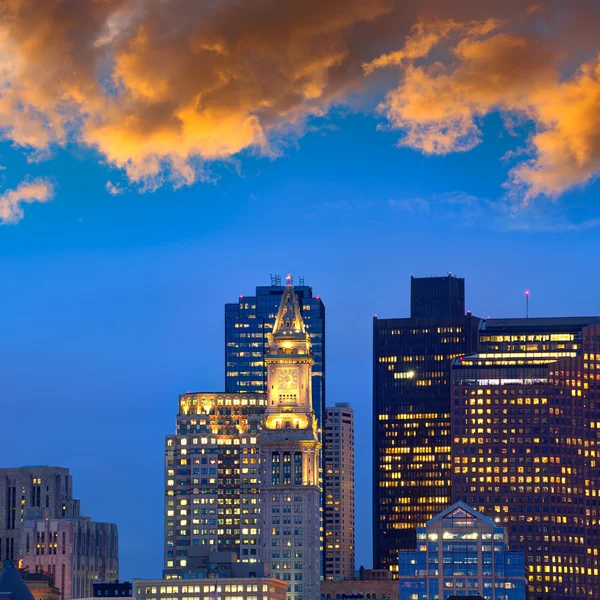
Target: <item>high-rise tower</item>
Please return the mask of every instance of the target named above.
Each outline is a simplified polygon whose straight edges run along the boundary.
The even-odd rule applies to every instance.
[[[354,413],[349,403],[343,402],[326,409],[326,423],[323,437],[324,443],[324,484],[325,500],[324,511],[325,545],[324,576],[325,580],[350,580],[354,578],[355,556],[354,493]]]
[[[319,596],[320,566],[321,493],[319,470],[321,445],[319,441],[316,419],[312,407],[312,368],[314,363],[310,341],[291,280],[288,276],[272,332],[268,336],[269,354],[265,356],[267,371],[267,406],[262,430],[259,437],[262,475],[261,490],[262,552],[263,560],[269,565],[271,576],[288,582],[287,600],[311,600]]]
[[[451,503],[451,359],[475,350],[481,320],[464,312],[464,281],[449,274],[445,277],[411,278],[411,318],[373,320],[373,539],[375,568],[388,568],[395,573],[398,568],[398,551],[415,548],[416,530]]]

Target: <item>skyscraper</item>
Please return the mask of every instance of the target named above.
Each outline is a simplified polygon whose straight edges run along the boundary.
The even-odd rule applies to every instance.
[[[455,498],[463,500],[500,520],[509,532],[511,547],[525,552],[528,571],[530,600],[580,600],[600,597],[599,556],[600,480],[598,466],[600,430],[600,317],[564,318],[488,320],[481,334],[480,353],[453,361],[453,489]]]
[[[325,498],[324,513],[325,545],[324,579],[332,580],[350,580],[354,578],[355,559],[354,492],[354,413],[349,403],[336,403],[335,407],[327,407],[326,412],[324,436],[324,477],[323,475]]]
[[[56,586],[60,589],[62,600],[89,598],[93,595],[93,583],[98,580],[113,581],[119,577],[118,533],[116,524],[96,522],[87,517],[68,517],[56,519],[27,520],[23,523],[20,540],[21,565],[31,572],[46,571],[52,574]]]
[[[25,518],[52,519],[79,515],[79,501],[74,499],[72,493],[72,478],[68,468],[44,466],[30,466],[18,468],[0,468],[0,568],[3,560],[17,561],[20,557],[18,548],[21,527]]]
[[[265,356],[267,371],[267,408],[259,441],[262,476],[261,491],[262,552],[272,576],[288,582],[288,600],[312,600],[319,597],[320,565],[321,490],[319,472],[321,446],[317,429],[317,423],[312,406],[312,379],[311,372],[314,362],[311,350],[311,343],[293,287],[289,279],[282,295],[279,309],[272,332],[268,336],[269,354]]]
[[[279,277],[272,277],[272,284],[268,286],[258,286],[254,296],[240,296],[238,303],[225,304],[225,391],[230,393],[249,392],[266,392],[267,376],[265,357],[268,351],[268,341],[267,337],[273,326],[284,288]],[[309,334],[315,363],[312,373],[312,405],[320,427],[325,407],[325,308],[321,299],[313,294],[312,288],[303,284],[301,279],[301,284],[295,287],[295,292],[306,328]]]
[[[445,600],[450,597],[476,596],[485,600],[525,600],[526,585],[524,555],[519,551],[510,551],[505,530],[491,519],[459,501],[429,520],[424,527],[417,528],[417,545],[415,551],[401,552],[399,556],[400,574],[400,600]]]
[[[80,502],[73,498],[71,476],[68,469],[59,467],[39,466],[26,467],[0,469],[0,552],[3,558],[22,562],[23,566],[32,572],[45,571],[51,574],[64,599],[91,597],[93,581],[98,578],[113,579],[118,578],[118,540],[117,525],[96,522],[87,517],[80,516]]]
[[[242,562],[256,562],[259,558],[260,525],[259,520],[259,458],[257,438],[267,401],[264,394],[194,393],[180,395],[175,435],[167,436],[165,458],[165,519],[164,576],[172,578],[183,577],[188,571],[188,556],[191,548],[197,546],[216,551],[234,552]]]
[[[389,568],[396,573],[398,550],[415,548],[416,527],[421,526],[451,503],[451,410],[450,373],[451,359],[476,350],[480,319],[464,313],[464,280],[449,275],[445,277],[411,279],[411,318],[373,320],[373,502],[374,568]]]

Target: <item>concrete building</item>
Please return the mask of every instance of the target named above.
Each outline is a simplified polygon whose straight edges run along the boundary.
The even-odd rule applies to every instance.
[[[321,539],[320,535],[321,521],[320,453],[321,449],[316,418],[312,408],[312,367],[314,363],[310,340],[290,278],[288,277],[272,332],[268,336],[269,354],[265,356],[267,371],[267,407],[259,439],[261,474],[261,506],[262,555],[271,575],[288,583],[287,600],[314,600],[320,593]]]
[[[258,578],[194,579],[188,579],[176,581],[163,579],[153,580],[134,579],[134,583],[136,600],[275,600],[285,600],[287,584],[284,582],[271,577],[256,577]]]
[[[415,551],[405,551],[399,553],[399,580],[400,600],[447,600],[453,596],[475,596],[479,594],[486,600],[526,600],[526,578],[523,552],[509,551],[505,530],[490,519],[462,502],[458,502],[428,521],[426,526],[417,529],[417,547]]]
[[[28,466],[17,468],[0,468],[0,569],[3,560],[16,561],[20,558],[18,548],[21,526],[25,519],[54,519],[79,515],[79,501],[72,498],[72,479],[68,468],[45,466]]]
[[[456,359],[453,364],[452,445],[454,496],[497,518],[506,527],[512,548],[524,551],[528,566],[530,600],[581,600],[600,597],[600,559],[597,550],[600,546],[600,472],[598,468],[600,416],[600,317],[543,318],[488,320],[481,334],[478,354]]]
[[[50,573],[54,579],[55,584],[61,591],[62,600],[67,600],[92,597],[94,580],[115,580],[118,576],[118,541],[117,526],[113,524],[96,522],[87,517],[67,517],[57,519],[25,520],[21,527],[19,549],[22,566],[32,573],[42,571]]]
[[[324,474],[323,478],[325,502],[324,511],[325,546],[324,576],[325,580],[348,580],[353,578],[355,564],[354,485],[354,414],[349,403],[338,403],[333,407],[326,408],[324,439]]]
[[[166,437],[165,466],[165,498],[164,577],[182,575],[188,570],[188,556],[192,550],[199,547],[216,551],[235,552],[241,561],[254,562],[259,561],[260,543],[258,436],[267,401],[265,394],[196,393],[180,395],[175,435]]]

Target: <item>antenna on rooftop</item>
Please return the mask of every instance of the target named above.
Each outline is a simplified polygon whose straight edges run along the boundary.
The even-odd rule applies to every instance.
[[[304,286],[304,277],[299,277],[298,280],[298,286]]]
[[[526,318],[529,318],[529,301],[530,291],[528,290],[525,291],[526,303]]]
[[[271,284],[271,286],[280,286],[281,284],[281,277],[280,275],[276,275],[270,274]]]

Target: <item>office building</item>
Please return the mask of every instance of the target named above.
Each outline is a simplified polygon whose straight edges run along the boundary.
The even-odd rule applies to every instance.
[[[325,553],[324,576],[325,580],[347,580],[354,577],[355,547],[354,504],[354,414],[349,403],[336,403],[334,407],[326,408],[323,461],[324,465],[324,487],[325,503],[324,507]]]
[[[273,276],[270,286],[257,286],[254,296],[240,296],[238,303],[225,304],[225,391],[229,393],[252,392],[263,393],[267,391],[267,370],[264,358],[268,351],[268,341],[267,336],[271,332],[285,287],[281,285],[281,277]],[[312,373],[312,405],[320,427],[322,427],[322,418],[325,408],[325,307],[319,296],[313,296],[312,288],[304,285],[302,278],[299,285],[295,287],[295,292],[306,328],[309,335],[315,364]]]
[[[455,498],[465,501],[499,520],[507,529],[512,549],[523,550],[528,568],[528,597],[532,600],[578,600],[600,598],[599,547],[600,484],[597,461],[600,419],[600,317],[566,318],[489,320],[481,333],[480,353],[455,360],[453,366],[453,484]]]
[[[93,521],[88,517],[65,517],[58,519],[48,519],[26,520],[22,523],[19,546],[22,566],[31,573],[42,571],[50,573],[61,592],[61,599],[66,600],[91,597],[93,593],[93,583],[97,580],[115,580],[119,574],[117,526],[111,523],[102,523]]]
[[[321,514],[320,459],[321,444],[319,440],[317,422],[312,406],[312,368],[314,364],[310,340],[293,286],[288,282],[281,297],[281,302],[273,328],[268,337],[269,354],[264,357],[267,370],[267,406],[259,440],[261,473],[261,487],[262,555],[271,575],[288,583],[287,600],[313,600],[320,595]]]
[[[74,499],[72,493],[72,479],[68,468],[44,466],[29,466],[18,468],[0,468],[0,565],[3,560],[16,561],[20,558],[18,548],[21,526],[25,519],[54,519],[79,515],[79,501]]]
[[[415,548],[416,527],[421,526],[451,503],[451,416],[450,366],[453,358],[476,350],[481,320],[464,311],[464,280],[450,275],[446,277],[411,278],[411,318],[373,319],[373,543],[375,568],[389,568],[396,574],[398,550]]]
[[[259,558],[260,525],[259,520],[259,459],[257,438],[267,402],[265,394],[192,393],[180,395],[175,435],[167,436],[165,458],[165,518],[164,577],[184,576],[188,569],[188,556],[191,549],[197,546],[216,551],[234,552],[243,561],[256,562]]]
[[[136,600],[187,600],[191,599],[200,600],[286,600],[287,583],[270,577],[266,576],[257,578],[197,579],[188,579],[176,581],[162,579],[156,580],[147,580],[135,579],[134,584],[136,588]]]
[[[523,552],[509,550],[504,529],[482,514],[462,502],[458,502],[429,520],[425,526],[417,528],[417,543],[415,551],[404,551],[399,554],[399,578],[400,600],[447,600],[451,597],[480,596],[487,600],[526,600],[526,584],[524,558]]]

